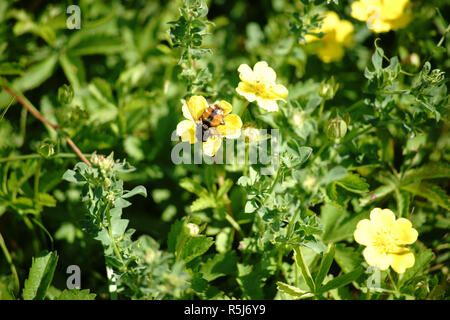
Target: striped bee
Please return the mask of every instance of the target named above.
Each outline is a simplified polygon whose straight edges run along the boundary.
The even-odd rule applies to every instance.
[[[197,140],[204,142],[210,137],[214,135],[218,135],[220,134],[216,128],[218,126],[224,124],[224,112],[223,108],[216,104],[211,105],[204,111],[197,124]]]

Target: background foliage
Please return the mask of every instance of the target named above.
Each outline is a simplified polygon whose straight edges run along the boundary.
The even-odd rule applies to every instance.
[[[446,70],[450,67],[448,32],[448,0],[412,1],[415,20],[402,30],[380,34],[370,33],[365,24],[350,17],[350,1],[261,1],[258,6],[243,0],[183,1],[79,1],[82,29],[66,29],[68,2],[0,1],[0,155],[0,299],[192,299],[391,299],[448,299],[450,203],[447,193],[450,151]],[[279,169],[271,176],[260,175],[259,165],[174,165],[170,158],[172,146],[171,135],[182,117],[180,100],[194,94],[230,101],[237,113],[244,110],[245,101],[234,92],[240,79],[237,69],[242,62],[252,66],[263,59],[277,72],[277,80],[289,89],[289,96],[278,113],[265,113],[252,103],[242,117],[244,124],[259,128],[280,128],[282,140]],[[382,291],[368,291],[362,248],[353,241],[354,226],[375,207],[391,208],[398,217],[408,217],[419,232],[419,240],[412,246],[417,262],[400,277],[381,272]],[[341,61],[325,64],[316,57],[309,45],[303,45],[304,36],[321,24],[316,12],[327,9],[354,23],[354,42]],[[81,290],[65,290],[68,265],[79,265],[82,272]],[[13,90],[49,121],[58,125],[58,131],[34,118],[4,87]],[[94,166],[88,167],[72,150],[67,138],[72,139]],[[112,164],[104,159],[121,159]]]

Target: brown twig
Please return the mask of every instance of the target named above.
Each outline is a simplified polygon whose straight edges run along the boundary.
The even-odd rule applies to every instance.
[[[56,131],[58,131],[59,127],[59,126],[51,122],[45,118],[40,114],[38,110],[37,110],[26,102],[23,98],[12,90],[7,87],[3,85],[2,84],[2,88],[12,96],[24,107],[35,117],[43,123],[46,124]],[[79,149],[75,144],[69,137],[65,137],[66,140],[71,147],[86,165],[91,166],[90,162],[89,162]]]

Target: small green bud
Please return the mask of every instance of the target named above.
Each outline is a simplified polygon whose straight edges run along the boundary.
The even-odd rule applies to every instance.
[[[65,84],[63,86],[58,89],[58,99],[61,104],[68,104],[72,101],[74,96],[74,92],[72,88],[69,86]]]
[[[39,148],[38,147],[38,152],[42,157],[46,158],[50,158],[55,152],[55,142],[49,139],[45,139],[45,140],[41,142]]]
[[[332,99],[335,95],[339,87],[339,84],[335,82],[333,75],[331,78],[325,81],[325,80],[322,81],[319,88],[319,95],[326,100],[328,100]]]
[[[340,139],[344,137],[347,131],[347,125],[345,121],[341,119],[337,118],[333,119],[331,119],[326,125],[325,130],[327,137],[332,140]]]

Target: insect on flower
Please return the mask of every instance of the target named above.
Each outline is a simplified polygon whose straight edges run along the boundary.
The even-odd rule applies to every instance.
[[[201,141],[204,153],[210,156],[214,156],[216,152],[221,146],[222,137],[233,139],[239,138],[241,132],[242,122],[239,116],[235,114],[230,114],[232,107],[229,103],[223,100],[214,103],[210,106],[203,96],[191,96],[183,105],[182,110],[183,114],[187,120],[184,120],[179,123],[176,130],[178,136],[180,136],[182,141],[188,141],[192,144]]]

